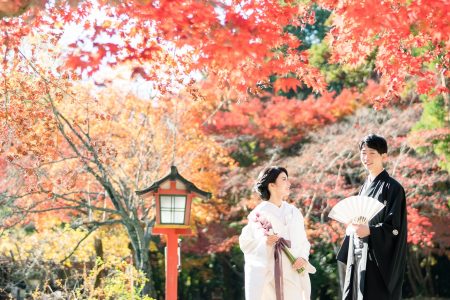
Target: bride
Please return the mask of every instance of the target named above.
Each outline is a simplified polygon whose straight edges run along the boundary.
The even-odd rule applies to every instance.
[[[289,195],[290,187],[287,170],[281,167],[273,166],[265,169],[261,172],[256,182],[255,189],[262,201],[248,216],[248,223],[243,229],[239,238],[240,247],[244,254],[245,260],[245,300],[309,300],[311,290],[309,273],[314,273],[315,269],[308,261],[310,247],[304,227],[304,220],[302,215],[296,207],[282,200]],[[285,241],[289,245],[288,249],[295,259],[292,265],[287,255],[278,249]],[[278,255],[280,259],[274,259]]]

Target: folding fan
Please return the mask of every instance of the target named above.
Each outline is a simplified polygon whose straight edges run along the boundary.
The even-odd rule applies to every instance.
[[[369,222],[372,218],[382,210],[385,206],[384,204],[373,198],[365,196],[352,196],[342,200],[335,205],[330,212],[328,216],[333,219],[345,224],[353,223],[360,224],[365,224]]]

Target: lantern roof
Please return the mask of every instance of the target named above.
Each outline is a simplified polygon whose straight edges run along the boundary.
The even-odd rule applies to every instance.
[[[161,184],[168,180],[172,180],[173,181],[178,180],[185,184],[187,190],[191,192],[194,192],[208,199],[211,198],[211,193],[201,190],[194,185],[194,184],[183,177],[179,174],[177,169],[176,166],[171,166],[171,170],[170,173],[163,178],[159,180],[154,182],[151,186],[145,189],[136,191],[137,196],[138,195],[142,195],[150,192],[154,192],[157,191]]]

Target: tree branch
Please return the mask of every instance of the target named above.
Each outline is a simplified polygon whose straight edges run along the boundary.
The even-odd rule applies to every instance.
[[[86,235],[79,241],[75,247],[64,259],[60,261],[60,264],[62,264],[74,254],[77,249],[78,249],[82,242],[88,238],[92,232],[94,232],[98,227],[99,226],[94,226],[94,227],[90,229]]]

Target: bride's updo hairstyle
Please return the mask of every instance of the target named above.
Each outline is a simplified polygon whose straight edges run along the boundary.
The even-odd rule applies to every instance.
[[[288,173],[286,169],[282,167],[276,166],[270,166],[261,171],[255,184],[254,189],[261,199],[261,200],[268,201],[270,198],[270,192],[268,187],[270,183],[274,183],[280,174],[283,172],[288,176]]]

